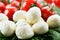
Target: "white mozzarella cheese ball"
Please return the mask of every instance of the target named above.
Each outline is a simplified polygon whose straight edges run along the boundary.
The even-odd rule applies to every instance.
[[[15,31],[16,27],[15,23],[11,21],[3,21],[2,20],[0,29],[2,34],[7,37],[12,35]]]
[[[0,22],[4,20],[8,20],[8,18],[5,14],[1,13],[0,16]]]
[[[32,27],[33,30],[35,34],[44,34],[48,32],[49,28],[47,23],[43,21],[39,21],[39,22],[34,24]]]
[[[19,38],[17,39],[26,39],[30,38],[34,36],[34,33],[30,25],[24,21],[19,21],[19,25],[17,25],[16,32],[15,32],[17,37]]]
[[[18,11],[16,11],[13,16],[13,20],[16,22],[20,20],[21,19],[26,19],[26,16],[25,18],[26,11],[20,10]]]
[[[52,28],[59,27],[60,25],[60,16],[58,15],[54,15],[50,16],[47,20],[47,22],[50,28]]]
[[[34,7],[30,8],[28,12],[26,14],[26,19],[28,23],[33,24],[37,22],[39,19],[40,21],[41,16],[41,12],[39,8],[37,7]]]
[[[18,21],[17,21],[16,25],[17,27],[20,23],[23,24],[21,23],[26,22],[26,20],[22,19]]]

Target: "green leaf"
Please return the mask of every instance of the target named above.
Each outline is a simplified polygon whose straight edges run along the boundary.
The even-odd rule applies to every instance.
[[[50,34],[53,39],[54,40],[60,40],[60,33],[54,30],[50,30]]]
[[[59,14],[60,16],[60,8],[54,7],[53,6],[54,11],[55,9],[58,15]]]

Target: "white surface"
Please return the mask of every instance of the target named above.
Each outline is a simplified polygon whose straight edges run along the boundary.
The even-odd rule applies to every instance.
[[[59,27],[60,25],[60,16],[58,15],[53,15],[51,16],[47,19],[47,21],[48,25],[52,28]]]
[[[16,32],[15,32],[17,37],[19,38],[17,39],[26,39],[30,38],[34,36],[34,33],[30,25],[26,22],[22,20],[23,21],[19,21],[19,25],[17,25]]]
[[[39,8],[37,7],[34,7],[30,8],[28,12],[26,14],[26,19],[28,23],[33,24],[40,20],[41,16],[41,12]]]
[[[16,27],[15,23],[11,21],[2,21],[0,25],[1,26],[0,29],[2,34],[7,37],[7,36],[11,36],[14,32]]]
[[[39,22],[34,24],[32,27],[32,28],[36,35],[37,34],[44,34],[48,32],[49,28],[48,24],[47,23],[43,21],[39,21]]]

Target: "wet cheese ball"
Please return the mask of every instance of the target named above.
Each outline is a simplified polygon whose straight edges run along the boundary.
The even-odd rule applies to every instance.
[[[16,26],[14,22],[10,21],[2,21],[0,24],[0,29],[2,34],[7,37],[12,35],[14,32],[16,28]]]
[[[5,14],[1,13],[0,16],[0,22],[4,20],[8,20],[8,18]]]
[[[17,21],[20,23],[17,25],[16,32],[15,32],[17,37],[19,38],[17,39],[26,39],[30,38],[34,36],[34,33],[30,25],[26,22],[24,21],[26,20],[23,20],[19,21],[21,20]]]
[[[16,11],[13,16],[13,20],[16,22],[20,20],[21,19],[26,19],[26,16],[25,18],[26,11],[20,10],[18,11]]]
[[[30,8],[28,12],[26,14],[26,19],[29,24],[33,24],[37,22],[39,19],[40,21],[41,16],[41,12],[39,8],[37,7],[34,7]]]
[[[47,23],[43,21],[40,21],[36,23],[32,26],[32,28],[35,34],[44,34],[48,32],[49,28],[48,24]]]
[[[60,16],[58,15],[54,15],[50,16],[47,20],[47,22],[50,28],[52,28],[59,27],[60,25]]]

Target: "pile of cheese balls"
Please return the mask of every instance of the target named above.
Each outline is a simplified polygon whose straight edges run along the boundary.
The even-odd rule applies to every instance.
[[[47,33],[49,31],[49,27],[52,28],[59,27],[60,25],[60,16],[56,14],[51,16],[46,20],[48,21],[44,21],[42,17],[41,16],[41,12],[39,8],[37,7],[33,7],[28,10],[30,11],[27,11],[27,12],[23,10],[19,10],[14,13],[13,17],[13,21],[10,21],[7,16],[1,13],[0,16],[0,30],[2,34],[6,37],[13,35],[15,33],[18,39],[27,39],[32,37],[36,34],[41,34],[39,35]]]

